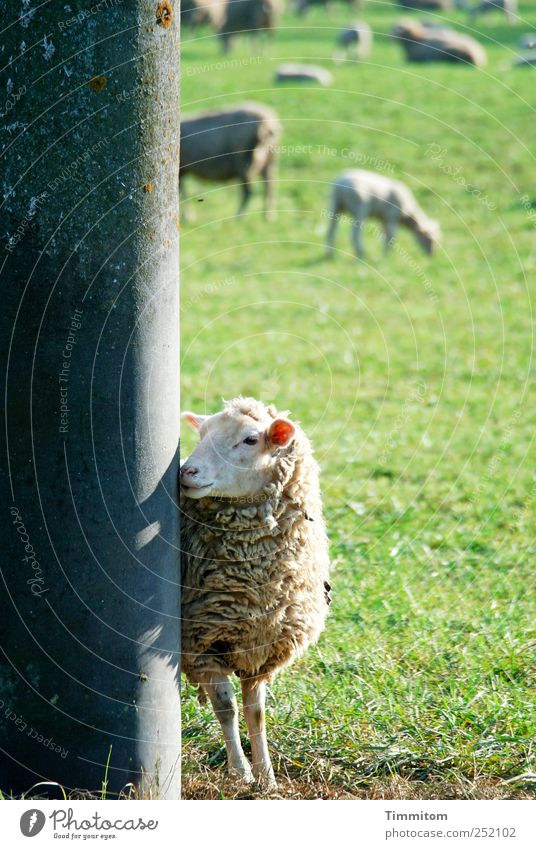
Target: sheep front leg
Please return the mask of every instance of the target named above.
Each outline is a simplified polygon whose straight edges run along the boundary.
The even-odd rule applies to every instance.
[[[265,682],[253,679],[242,679],[242,691],[244,711],[251,745],[253,773],[255,780],[267,787],[272,788],[276,786],[276,781],[268,749],[265,725],[265,701],[266,687]]]
[[[272,220],[274,217],[274,200],[273,183],[275,171],[275,165],[272,159],[269,158],[261,172],[261,176],[264,183],[264,216],[266,220]]]
[[[362,220],[354,219],[352,226],[352,242],[356,256],[359,259],[363,258],[363,249],[362,228],[363,224]]]
[[[386,254],[390,252],[394,242],[396,230],[396,223],[392,220],[389,219],[384,222],[384,235],[385,233],[384,249]]]
[[[329,224],[326,236],[326,256],[330,258],[332,257],[334,253],[335,237],[338,224],[338,212],[332,209],[329,214],[330,215]]]
[[[230,33],[224,32],[220,32],[220,38],[222,47],[222,51],[224,54],[228,54],[230,50],[231,46],[231,37]]]
[[[216,716],[221,726],[226,748],[229,772],[237,774],[241,779],[249,783],[254,781],[250,765],[245,756],[242,747],[239,734],[237,702],[228,677],[221,673],[210,673],[203,677],[201,682],[210,700]]]
[[[251,194],[251,186],[248,178],[244,177],[242,181],[242,198],[240,206],[237,213],[238,216],[241,216],[244,212],[248,204]]]

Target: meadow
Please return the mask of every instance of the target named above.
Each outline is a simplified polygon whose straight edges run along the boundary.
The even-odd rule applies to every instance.
[[[268,700],[268,737],[283,798],[514,798],[534,795],[534,554],[535,463],[532,448],[534,429],[533,303],[536,262],[536,178],[534,148],[536,68],[510,68],[518,37],[536,25],[533,0],[519,2],[522,22],[510,27],[499,14],[480,19],[475,33],[488,52],[489,65],[482,70],[460,65],[408,65],[388,33],[403,11],[393,3],[369,0],[360,16],[370,23],[376,37],[370,62],[332,61],[336,32],[357,15],[342,4],[314,10],[303,20],[288,11],[260,57],[244,37],[225,60],[209,29],[182,31],[182,114],[252,99],[274,107],[283,125],[277,180],[276,220],[264,221],[260,184],[245,216],[237,218],[239,187],[189,181],[191,220],[181,225],[182,409],[217,412],[223,398],[249,394],[290,411],[312,438],[321,467],[326,519],[331,543],[333,600],[327,627],[318,645],[274,682]],[[379,171],[407,182],[428,215],[440,221],[444,239],[436,256],[426,257],[408,232],[399,232],[395,250],[386,258],[373,224],[365,229],[366,260],[358,262],[351,252],[349,222],[340,222],[335,259],[323,256],[329,184],[343,169],[356,167]],[[199,706],[193,688],[183,685],[184,797],[230,798],[252,795],[225,780],[223,742],[211,709]],[[274,85],[273,73],[283,60],[321,64],[335,75],[332,86]],[[467,30],[467,16],[454,11],[447,20]],[[183,433],[183,457],[190,452],[196,437]]]

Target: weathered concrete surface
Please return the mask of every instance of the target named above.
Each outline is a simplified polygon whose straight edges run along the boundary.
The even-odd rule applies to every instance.
[[[176,489],[179,426],[178,263],[179,12],[171,4],[137,0],[84,0],[73,5],[10,0],[4,5],[0,87],[0,225],[0,278],[3,294],[2,329],[6,352],[3,373],[7,404],[2,461],[5,491],[2,542],[3,613],[0,623],[0,788],[19,793],[42,779],[100,791],[108,760],[108,790],[116,793],[130,781],[143,793],[173,799],[179,792],[179,570]]]

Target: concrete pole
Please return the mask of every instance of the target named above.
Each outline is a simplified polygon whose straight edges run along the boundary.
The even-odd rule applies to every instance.
[[[44,780],[100,792],[105,779],[109,798],[131,783],[144,798],[179,797],[180,712],[178,683],[180,622],[177,485],[179,414],[178,136],[179,132],[179,10],[174,3],[147,0],[82,0],[76,3],[3,1],[0,46],[0,281],[2,296],[3,379],[6,408],[1,464],[5,489],[1,561],[0,666],[0,789],[17,794]]]

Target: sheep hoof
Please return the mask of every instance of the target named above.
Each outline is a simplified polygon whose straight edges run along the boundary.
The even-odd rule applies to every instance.
[[[267,780],[269,779],[263,779],[256,782],[258,788],[260,792],[265,793],[271,793],[277,791],[278,787],[277,783],[275,779]]]
[[[273,773],[274,772],[269,773],[263,772],[256,774],[255,779],[256,783],[260,790],[264,792],[273,791],[277,789],[277,782]]]
[[[251,768],[249,766],[241,768],[229,768],[229,775],[237,780],[246,784],[253,784],[255,781]]]

